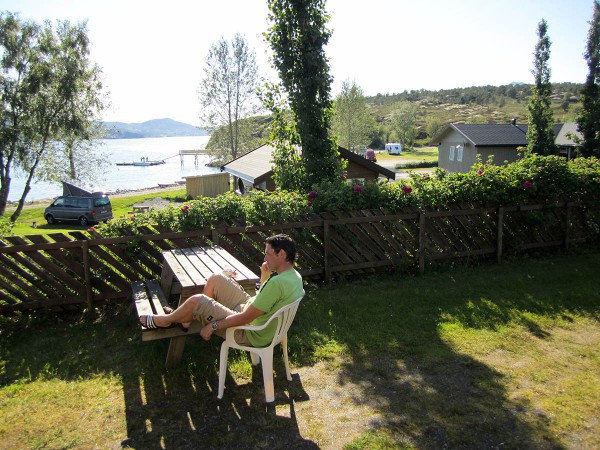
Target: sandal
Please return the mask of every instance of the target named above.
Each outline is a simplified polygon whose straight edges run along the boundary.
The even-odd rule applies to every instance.
[[[150,329],[156,329],[161,328],[166,329],[175,327],[177,325],[174,323],[169,324],[171,325],[165,326],[160,326],[154,322],[154,318],[155,316],[151,314],[150,314],[146,316],[146,319],[145,324],[141,323],[145,328]]]

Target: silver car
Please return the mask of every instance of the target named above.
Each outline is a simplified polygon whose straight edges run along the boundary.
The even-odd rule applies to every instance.
[[[112,207],[110,200],[105,194],[100,196],[85,197],[71,196],[63,196],[59,197],[50,205],[44,210],[44,217],[49,224],[53,224],[61,221],[67,221],[76,222],[83,226],[90,224],[109,220],[113,218]]]

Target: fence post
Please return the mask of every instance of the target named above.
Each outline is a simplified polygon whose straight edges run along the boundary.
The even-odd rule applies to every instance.
[[[573,203],[567,201],[566,204],[565,230],[564,245],[565,250],[568,250],[569,244],[569,240],[571,223],[572,207]]]
[[[219,233],[217,229],[215,228],[212,229],[212,234],[211,239],[213,243],[213,245],[219,245]]]
[[[501,265],[503,253],[503,231],[504,213],[505,211],[503,207],[499,207],[497,211],[497,244],[496,248],[497,256],[497,263]]]
[[[91,283],[91,279],[89,257],[89,242],[87,239],[82,241],[82,257],[83,261],[84,275],[86,295],[86,301],[88,309],[87,314],[88,317],[93,317],[95,313],[93,305],[93,296]]]
[[[330,220],[323,220],[323,241],[324,253],[323,258],[325,281],[328,284],[330,284],[332,279],[331,269],[329,260],[330,250]]]
[[[418,249],[419,257],[419,271],[420,275],[423,275],[425,270],[425,249],[426,245],[425,242],[426,236],[425,232],[426,226],[426,215],[424,211],[419,211],[419,241],[418,245],[419,245]]]

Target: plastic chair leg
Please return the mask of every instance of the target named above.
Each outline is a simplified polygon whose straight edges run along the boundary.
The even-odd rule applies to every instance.
[[[286,372],[286,377],[288,381],[292,381],[291,373],[289,365],[288,355],[287,340],[287,336],[286,336],[282,339],[281,344],[283,352],[284,363]]]
[[[217,398],[222,399],[224,393],[224,389],[227,367],[229,347],[223,343],[221,347],[220,356],[219,379],[218,389],[218,393]]]
[[[273,368],[273,354],[272,353],[264,355],[261,359],[262,363],[263,377],[265,393],[265,398],[267,403],[273,402],[275,398],[274,393]]]

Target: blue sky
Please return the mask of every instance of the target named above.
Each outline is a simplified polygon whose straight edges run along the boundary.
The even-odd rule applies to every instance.
[[[326,6],[331,15],[329,26],[333,35],[326,49],[334,79],[332,95],[339,93],[343,80],[354,80],[368,96],[417,89],[435,90],[458,87],[507,84],[511,82],[532,82],[533,52],[537,39],[537,25],[544,18],[548,23],[548,34],[552,42],[550,64],[553,82],[583,82],[587,74],[587,66],[583,57],[594,0],[368,0],[328,0]],[[237,31],[244,34],[256,52],[259,68],[264,76],[273,79],[275,75],[268,65],[268,48],[261,35],[268,28],[266,0],[228,0],[210,1],[188,0],[1,0],[0,10],[19,12],[22,19],[87,21],[92,47],[91,58],[103,69],[105,84],[113,105],[104,115],[105,120],[136,122],[167,117],[198,126],[199,104],[197,90],[202,74],[206,55],[211,45],[222,38],[230,40]]]

